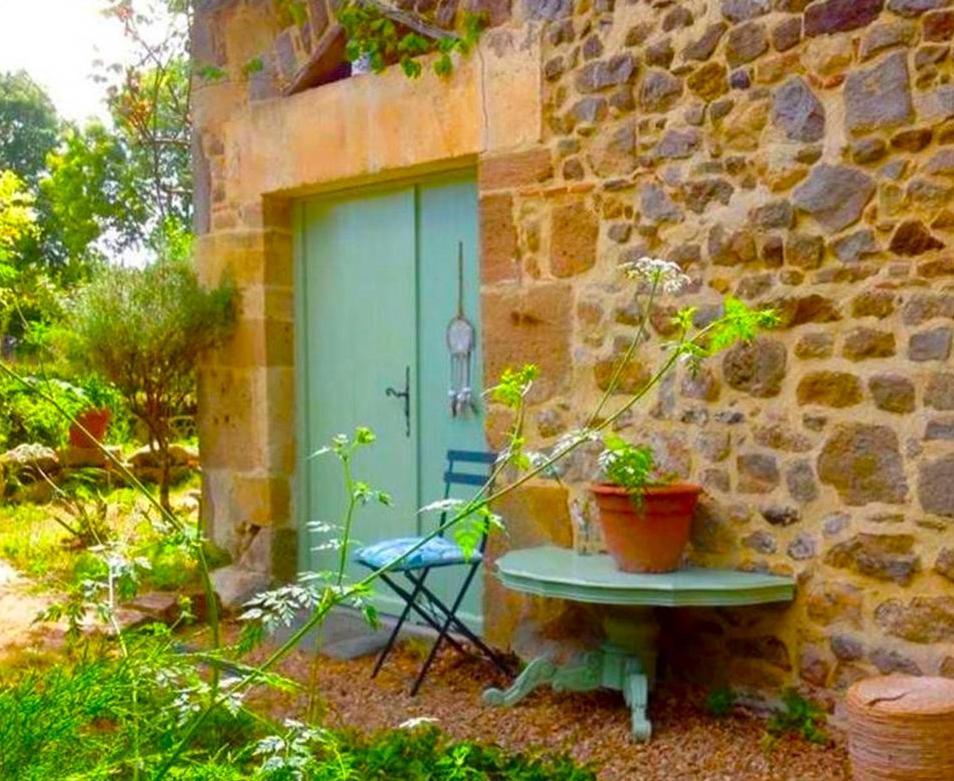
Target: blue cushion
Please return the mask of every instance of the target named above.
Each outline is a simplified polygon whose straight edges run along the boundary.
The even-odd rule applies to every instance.
[[[400,571],[475,562],[482,560],[481,554],[477,551],[468,559],[457,544],[445,538],[436,537],[429,540],[413,552],[398,565],[390,569]],[[355,555],[356,561],[374,569],[380,568],[399,557],[421,541],[420,536],[385,540],[359,549]]]

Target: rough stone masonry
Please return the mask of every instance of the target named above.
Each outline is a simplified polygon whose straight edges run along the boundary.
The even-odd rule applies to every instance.
[[[794,573],[800,586],[794,607],[669,613],[670,660],[684,669],[717,670],[731,683],[765,689],[798,682],[823,696],[869,674],[895,670],[954,676],[954,369],[950,362],[954,323],[954,5],[948,0],[578,0],[493,0],[493,23],[541,36],[540,85],[543,129],[539,143],[479,158],[485,376],[491,380],[505,365],[533,359],[544,372],[532,398],[530,445],[545,446],[581,423],[601,393],[640,316],[616,266],[646,253],[678,261],[695,282],[683,299],[666,300],[637,363],[624,374],[623,390],[636,390],[657,363],[671,328],[666,314],[691,301],[702,324],[715,315],[724,294],[778,310],[782,326],[748,346],[737,346],[694,377],[679,373],[644,408],[624,421],[623,434],[653,444],[666,470],[704,485],[707,495],[696,522],[691,557],[698,564]],[[594,532],[584,483],[595,475],[595,452],[575,456],[566,473],[576,541],[586,543]],[[509,643],[524,617],[561,623],[559,614],[500,595],[487,604],[489,630]],[[488,431],[495,444],[508,422],[503,411],[490,409]],[[272,54],[267,63],[276,80],[295,63]],[[533,503],[557,514],[551,497],[527,500]],[[298,50],[302,32],[285,32]]]

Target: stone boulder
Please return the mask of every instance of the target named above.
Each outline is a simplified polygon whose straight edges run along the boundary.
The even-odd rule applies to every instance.
[[[0,466],[8,474],[23,482],[35,482],[43,479],[43,475],[51,476],[59,472],[61,467],[59,459],[54,450],[41,444],[33,443],[24,443],[4,453],[0,458]]]
[[[213,571],[211,575],[213,587],[220,601],[223,611],[229,614],[235,614],[241,612],[245,604],[259,594],[269,589],[271,585],[271,577],[266,573],[260,572],[249,569],[237,564],[232,564]]]

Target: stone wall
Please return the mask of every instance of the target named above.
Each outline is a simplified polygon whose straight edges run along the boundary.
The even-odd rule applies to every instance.
[[[696,522],[691,558],[701,564],[794,573],[800,583],[795,606],[666,613],[672,663],[762,689],[798,682],[824,694],[880,669],[954,675],[954,374],[949,362],[954,318],[954,151],[954,64],[950,48],[954,11],[945,0],[530,0],[499,10],[499,26],[446,83],[429,76],[410,85],[395,73],[340,82],[286,98],[275,72],[242,77],[242,63],[270,48],[287,29],[265,0],[207,0],[197,46],[229,70],[229,80],[200,88],[197,100],[199,182],[208,181],[207,234],[200,241],[200,263],[207,280],[232,267],[245,291],[242,335],[204,368],[201,427],[207,508],[218,537],[240,549],[243,536],[292,525],[294,371],[290,199],[309,190],[410,173],[447,160],[477,159],[480,192],[485,378],[526,359],[542,366],[531,413],[531,446],[547,446],[592,410],[639,315],[616,265],[646,253],[677,260],[694,280],[692,290],[663,309],[696,304],[700,323],[715,315],[725,293],[779,310],[781,328],[710,363],[699,377],[676,375],[623,428],[624,435],[654,444],[666,470],[702,483],[708,492]],[[513,512],[526,520],[513,539],[554,539],[589,547],[595,535],[584,483],[596,473],[592,450],[568,464],[569,515],[554,510],[563,489],[536,487]],[[500,643],[522,642],[525,626],[538,622],[545,638],[567,623],[552,606],[502,597],[488,580],[489,632]],[[669,321],[662,315],[623,387],[636,390],[657,362]],[[412,132],[400,123],[378,136],[358,130],[395,120],[394,105],[418,118]],[[498,444],[507,416],[491,409],[488,434]],[[559,519],[554,528],[538,528],[536,508]]]
[[[664,308],[698,304],[700,324],[715,315],[725,293],[779,311],[781,328],[710,363],[700,377],[673,376],[649,406],[625,421],[624,434],[654,444],[665,469],[703,484],[708,495],[697,519],[691,556],[697,563],[794,574],[800,583],[795,607],[737,611],[684,611],[670,615],[675,663],[726,670],[731,680],[761,687],[799,681],[820,691],[842,688],[861,675],[897,670],[954,675],[954,377],[950,364],[954,299],[954,164],[953,8],[944,0],[730,0],[527,2],[526,9],[544,21],[544,145],[481,163],[487,375],[508,363],[532,357],[545,372],[534,398],[534,444],[543,445],[581,422],[609,378],[614,358],[631,338],[637,313],[616,264],[646,254],[677,260],[694,280],[693,290]],[[578,537],[590,536],[592,511],[580,483],[596,472],[592,451],[570,465]],[[666,318],[660,316],[637,364],[625,377],[627,389],[637,389],[660,359],[658,347],[669,334]],[[503,414],[490,429],[503,431]]]

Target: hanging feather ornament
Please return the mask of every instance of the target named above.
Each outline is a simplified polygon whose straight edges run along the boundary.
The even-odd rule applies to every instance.
[[[463,247],[462,242],[458,242],[458,299],[457,314],[449,323],[446,334],[446,341],[450,356],[450,381],[449,398],[452,417],[459,417],[469,412],[476,413],[477,407],[474,399],[471,379],[473,354],[476,332],[474,327],[464,314]]]

